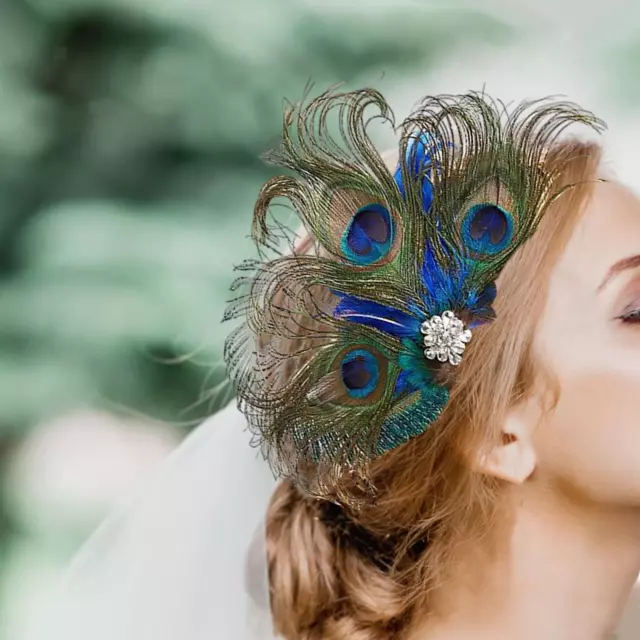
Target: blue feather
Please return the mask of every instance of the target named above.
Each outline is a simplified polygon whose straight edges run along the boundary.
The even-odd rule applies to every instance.
[[[398,396],[406,392],[410,392],[412,390],[410,381],[408,380],[409,372],[403,369],[398,375],[394,387],[394,396]]]
[[[467,301],[466,288],[468,279],[471,273],[471,264],[450,251],[451,258],[450,264],[445,268],[439,263],[431,246],[428,244],[425,249],[423,260],[420,270],[420,274],[423,287],[423,300],[429,315],[437,315],[448,309],[464,307]]]
[[[333,293],[341,298],[333,313],[334,317],[344,319],[359,324],[375,328],[399,339],[414,336],[419,332],[421,321],[416,317],[391,307],[375,302],[334,291]]]
[[[496,317],[492,306],[497,294],[496,283],[490,283],[481,291],[471,288],[472,276],[476,263],[473,259],[460,256],[454,252],[450,252],[450,264],[445,270],[436,259],[435,254],[431,247],[426,246],[422,267],[420,271],[421,279],[424,288],[423,301],[429,315],[438,315],[448,309],[468,309],[473,318],[468,327],[472,329],[492,321]]]
[[[427,146],[433,146],[433,143],[427,135],[423,133],[417,137],[413,137],[408,141],[404,160],[406,170],[412,178],[418,179],[432,163],[431,155],[427,151]],[[422,191],[422,205],[425,213],[429,211],[433,202],[433,186],[428,177],[424,175],[422,181],[421,189]],[[399,162],[394,175],[394,179],[402,197],[406,200],[406,192],[401,163]]]
[[[489,283],[483,290],[475,296],[473,300],[470,300],[469,307],[472,313],[473,319],[469,324],[469,328],[473,329],[490,322],[495,319],[496,316],[492,306],[497,294],[497,289],[495,283]]]

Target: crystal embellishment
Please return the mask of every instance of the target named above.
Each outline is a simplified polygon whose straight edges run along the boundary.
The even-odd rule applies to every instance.
[[[472,337],[472,332],[465,328],[463,323],[451,310],[443,311],[442,316],[436,315],[423,322],[421,326],[421,332],[424,336],[424,355],[431,360],[437,359],[441,362],[448,362],[452,365],[456,366],[460,364],[465,347]]]

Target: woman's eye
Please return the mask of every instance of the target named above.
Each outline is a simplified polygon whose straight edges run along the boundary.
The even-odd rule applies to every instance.
[[[640,323],[640,309],[634,309],[618,317],[623,322],[632,324],[636,323]]]

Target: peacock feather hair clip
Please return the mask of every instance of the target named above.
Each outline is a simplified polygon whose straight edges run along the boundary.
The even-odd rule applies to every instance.
[[[544,100],[519,104],[513,110],[481,93],[426,97],[400,127],[400,160],[395,171],[390,171],[366,131],[374,117],[394,126],[392,109],[378,91],[366,89],[346,93],[329,92],[285,110],[282,145],[267,158],[291,173],[272,178],[263,186],[255,206],[252,235],[261,256],[235,267],[244,272],[232,285],[237,297],[230,301],[224,318],[242,320],[225,342],[225,363],[237,395],[238,405],[277,475],[293,478],[304,490],[321,497],[329,494],[346,474],[365,483],[371,461],[426,431],[447,405],[452,380],[476,328],[493,320],[497,277],[513,253],[531,236],[549,204],[560,195],[552,190],[557,169],[545,170],[544,157],[551,144],[568,126],[579,122],[599,132],[604,126],[594,115],[567,101]],[[285,238],[291,247],[296,235],[276,218],[273,200],[287,199],[313,241],[314,251],[302,254],[280,249]]]

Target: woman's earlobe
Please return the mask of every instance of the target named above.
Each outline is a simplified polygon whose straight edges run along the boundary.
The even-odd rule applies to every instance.
[[[476,463],[476,470],[514,484],[522,484],[532,475],[536,467],[537,461],[535,449],[532,441],[530,424],[514,413],[507,418],[501,437],[500,442],[495,444],[490,450],[478,456]]]

